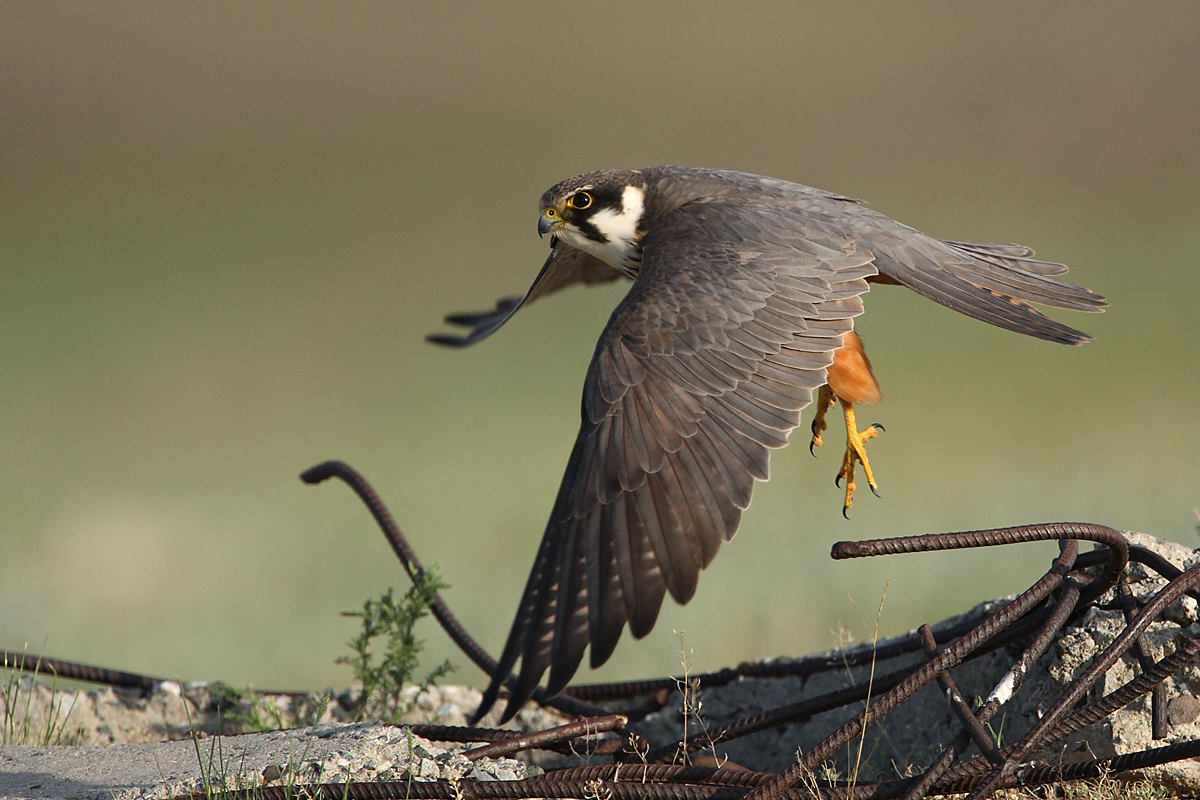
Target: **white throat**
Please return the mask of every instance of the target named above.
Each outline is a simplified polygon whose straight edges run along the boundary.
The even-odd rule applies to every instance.
[[[564,226],[559,233],[569,244],[590,254],[630,276],[635,277],[640,266],[637,231],[644,209],[644,191],[638,187],[628,186],[623,189],[621,208],[619,212],[612,209],[603,209],[592,216],[589,220],[608,241],[598,242]]]

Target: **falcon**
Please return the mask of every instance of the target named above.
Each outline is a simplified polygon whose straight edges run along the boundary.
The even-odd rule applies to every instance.
[[[525,297],[502,299],[491,312],[448,315],[445,321],[472,329],[465,336],[431,335],[429,340],[454,347],[473,344],[494,332],[524,304],[568,286],[634,279],[600,336],[584,382],[581,426],[504,651],[474,719],[487,713],[520,658],[503,720],[510,719],[531,696],[548,668],[547,693],[564,690],[589,647],[593,669],[608,661],[627,623],[635,639],[650,633],[667,591],[681,605],[692,599],[700,573],[736,531],[755,482],[767,480],[769,449],[782,447],[817,391],[810,448],[820,444],[827,409],[841,403],[848,441],[837,481],[846,480],[843,513],[853,503],[855,464],[861,464],[871,490],[877,487],[863,447],[881,428],[856,429],[854,404],[879,401],[881,393],[853,324],[871,283],[900,284],[958,312],[1009,330],[1060,344],[1079,345],[1091,337],[1042,315],[1030,302],[1063,309],[1099,312],[1105,298],[1056,278],[1067,267],[1035,258],[1032,249],[1012,244],[978,244],[934,239],[870,209],[855,199],[770,177],[727,171],[662,166],[645,169],[588,172],[557,184],[541,196],[538,233],[550,236],[550,254]]]

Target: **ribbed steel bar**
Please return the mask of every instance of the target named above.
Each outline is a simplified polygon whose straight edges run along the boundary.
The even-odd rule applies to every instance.
[[[983,547],[1038,541],[1071,539],[1098,542],[1112,550],[1115,557],[1109,559],[1104,579],[1089,585],[1089,595],[1098,596],[1116,584],[1129,559],[1129,543],[1121,533],[1110,527],[1089,523],[1064,522],[1060,523],[1044,523],[1006,528],[937,534],[835,543],[831,551],[831,558],[838,559]]]
[[[1200,652],[1200,640],[1181,637],[1177,643],[1175,652],[1156,663],[1153,668],[1140,675],[1096,701],[1072,713],[1050,732],[1043,741],[1042,746],[1051,745],[1081,730],[1097,723],[1115,711],[1151,691],[1153,687],[1185,666]],[[937,786],[954,785],[964,785],[963,781],[976,781],[991,769],[991,765],[985,759],[977,758],[949,768],[943,778],[938,781]],[[1001,748],[1006,757],[1015,749],[1015,744]]]
[[[993,691],[978,713],[977,718],[981,724],[986,724],[1015,693],[1033,666],[1044,654],[1076,607],[1080,598],[1081,587],[1076,573],[1071,573],[1063,584],[1061,595],[1050,614],[1021,656]],[[965,730],[942,752],[904,795],[904,800],[918,800],[926,795],[933,786],[967,748],[973,737]]]
[[[624,715],[610,715],[605,717],[588,718],[572,723],[522,735],[465,751],[462,755],[472,761],[484,758],[496,758],[506,756],[524,750],[559,744],[596,734],[624,728],[628,720]]]
[[[573,779],[559,779],[557,773],[519,781],[415,781],[361,782],[259,787],[230,792],[200,792],[176,796],[170,800],[285,800],[297,797],[367,800],[524,800],[532,798],[610,798],[614,800],[739,800],[746,797],[755,783],[771,778],[768,774],[716,769],[706,776],[693,767],[677,767],[679,778],[640,780],[633,766],[625,765],[630,774],[617,780],[584,776],[581,770],[612,769],[608,767],[571,768]],[[1026,787],[1102,776],[1200,756],[1200,739],[1113,757],[1062,765],[1029,768],[1010,778],[1005,785]],[[825,800],[890,800],[899,796],[911,780],[864,783],[851,787],[815,781],[813,786]],[[941,781],[933,789],[940,794],[968,792],[979,779],[967,777],[955,782]],[[782,800],[813,800],[813,795],[807,788],[781,792]],[[662,764],[658,769],[673,769]],[[718,779],[719,772],[729,773]]]
[[[995,769],[973,790],[968,800],[983,800],[1008,776],[1027,755],[1041,745],[1049,732],[1053,730],[1088,689],[1108,670],[1170,603],[1200,582],[1200,565],[1196,565],[1171,582],[1145,605],[1133,620],[1065,690],[1006,756],[1005,764]]]
[[[10,651],[0,651],[0,658],[3,668],[29,672],[46,673],[59,678],[97,683],[126,688],[136,688],[150,691],[168,679],[154,677],[50,658],[36,654]]]
[[[1152,738],[1157,741],[1165,739],[1168,734],[1168,724],[1166,702],[1166,687],[1164,683],[1155,686],[1151,696],[1151,704]],[[1136,615],[1138,609],[1136,600],[1128,584],[1123,581],[1116,587],[1117,594],[1126,624],[1130,624]],[[1139,666],[1143,672],[1154,664],[1147,635],[1144,633],[1135,640],[1134,649]]]
[[[827,758],[934,678],[937,673],[950,668],[962,661],[965,655],[1033,608],[1061,583],[1072,567],[1078,551],[1076,539],[1060,541],[1060,554],[1054,561],[1050,571],[1029,589],[944,650],[938,657],[927,662],[915,673],[896,687],[882,695],[871,705],[807,753],[769,783],[757,789],[751,796],[752,800],[770,800],[795,785]]]
[[[996,743],[984,726],[983,722],[973,712],[947,669],[937,674],[936,679],[945,696],[952,711],[963,725],[965,731],[985,758],[996,764],[1003,763],[1003,758]],[[923,649],[931,661],[939,655],[939,650],[926,623],[917,630],[922,639]]]
[[[773,774],[743,769],[718,768],[676,764],[632,763],[609,764],[566,767],[547,772],[544,776],[530,780],[581,781],[603,780],[611,781],[666,782],[751,787],[757,786],[771,778]]]
[[[745,678],[775,678],[791,676],[807,677],[813,674],[863,665],[918,651],[922,648],[914,632],[875,647],[869,643],[832,654],[766,662],[751,662],[711,672],[690,675],[688,679],[699,681],[701,688],[714,688]],[[593,684],[579,684],[568,686],[564,691],[579,699],[594,701],[621,699],[665,690],[675,691],[681,678],[667,677],[655,679]],[[935,637],[940,644],[948,642],[964,634],[976,624],[976,620],[967,620],[956,624],[935,629]]]

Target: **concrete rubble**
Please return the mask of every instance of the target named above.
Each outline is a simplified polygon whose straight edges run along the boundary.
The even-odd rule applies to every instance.
[[[54,693],[26,676],[14,705],[29,722],[33,746],[0,747],[0,795],[18,797],[78,796],[159,797],[197,788],[205,753],[219,753],[227,773],[256,783],[364,780],[519,779],[541,771],[522,760],[502,759],[470,763],[460,753],[464,746],[431,743],[395,726],[346,722],[352,692],[336,698],[273,696],[253,701],[218,685],[167,683],[151,694],[111,689]],[[930,684],[827,765],[826,772],[866,780],[910,774],[958,734],[959,728],[936,684]],[[1015,742],[1125,625],[1112,591],[1075,627],[1068,627],[990,726],[1001,744]],[[1049,764],[1104,757],[1200,737],[1200,666],[1192,663],[1166,681],[1170,728],[1167,740],[1151,740],[1149,696],[1132,704],[1039,756]],[[699,692],[699,718],[688,719],[689,736],[705,737],[704,731],[756,712],[831,691],[869,677],[870,665],[800,677],[745,679]],[[862,709],[862,704],[817,715],[803,723],[761,733],[706,750],[706,755],[751,769],[778,771]],[[410,690],[411,711],[404,721],[462,726],[480,698],[478,690],[459,685]],[[961,665],[951,672],[965,697],[988,697],[1020,653],[1010,646]],[[1200,636],[1196,601],[1184,596],[1146,634],[1154,660],[1171,653],[1178,635]],[[676,696],[662,709],[634,726],[655,747],[676,741],[684,730],[683,696]],[[1174,794],[1200,796],[1200,762],[1184,760],[1140,773]],[[1130,542],[1154,549],[1183,570],[1200,561],[1200,555],[1182,546],[1132,532]],[[1093,701],[1139,674],[1133,652],[1119,660],[1083,701]],[[1146,568],[1131,563],[1126,577],[1135,597],[1142,604],[1166,583]],[[514,721],[518,730],[537,730],[570,721],[561,715],[530,705]],[[215,736],[219,717],[226,733],[233,720],[271,726],[276,720],[304,728],[239,736]],[[1002,597],[934,626],[935,630],[967,618],[980,619],[1008,601]],[[876,677],[923,659],[918,653],[875,662]],[[107,755],[115,766],[107,783],[83,780]],[[564,763],[563,757],[539,753],[537,763],[547,767]],[[83,746],[52,746],[55,741]]]
[[[936,683],[930,683],[828,764],[828,771],[846,777],[856,772],[861,780],[911,775],[911,764],[926,764],[962,730]],[[1124,629],[1124,619],[1114,592],[1110,590],[1076,627],[1068,627],[989,726],[1002,745],[1017,741],[1053,702],[1061,692]],[[1167,681],[1169,736],[1160,742],[1152,740],[1150,698],[1146,696],[1038,756],[1048,764],[1113,756],[1200,737],[1200,666],[1191,663]],[[700,717],[708,730],[758,711],[830,692],[870,677],[870,665],[801,677],[744,680],[700,692]],[[863,709],[860,704],[816,715],[805,722],[755,734],[706,751],[710,755],[754,770],[779,771]],[[1008,646],[951,669],[951,674],[965,698],[987,698],[1019,656],[1021,649]],[[1171,653],[1182,628],[1190,637],[1200,636],[1196,601],[1186,595],[1167,608],[1167,620],[1154,623],[1146,634],[1155,661]],[[1176,794],[1200,796],[1200,761],[1184,760],[1138,773]],[[656,747],[678,740],[683,727],[683,700],[681,696],[637,727]],[[1182,570],[1197,564],[1200,554],[1183,546],[1138,533],[1127,533],[1131,543],[1153,549]],[[1133,651],[1120,658],[1081,702],[1095,701],[1140,673]],[[1130,563],[1125,576],[1135,597],[1141,605],[1168,582],[1138,563]],[[982,619],[1012,598],[1002,598],[980,604],[967,613],[932,626],[935,631],[965,619]],[[924,660],[919,653],[875,662],[876,677]],[[705,736],[694,716],[689,725],[692,737]],[[967,756],[978,754],[973,745]]]

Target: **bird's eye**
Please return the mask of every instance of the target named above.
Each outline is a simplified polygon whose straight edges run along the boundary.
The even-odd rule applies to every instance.
[[[556,212],[554,208],[549,208],[544,211],[545,217],[552,218],[556,216]]]
[[[592,198],[587,192],[579,192],[572,196],[570,202],[571,206],[580,210],[588,208],[592,203]]]

